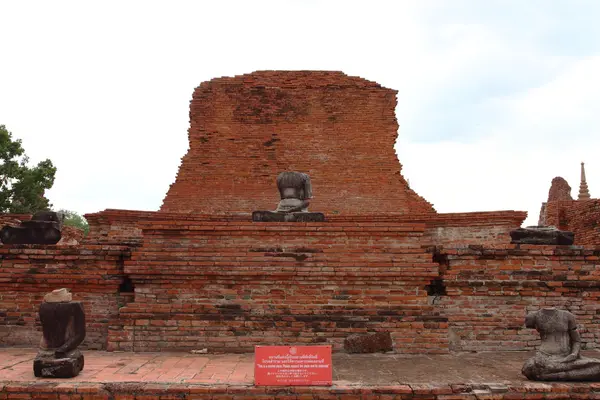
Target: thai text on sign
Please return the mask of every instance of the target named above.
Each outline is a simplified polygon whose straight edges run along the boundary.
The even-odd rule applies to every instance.
[[[283,385],[287,386],[304,385],[324,386],[332,384],[331,346],[255,346],[255,385],[264,386],[276,386]]]

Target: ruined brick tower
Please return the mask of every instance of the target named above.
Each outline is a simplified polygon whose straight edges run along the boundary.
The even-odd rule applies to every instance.
[[[328,214],[431,214],[436,212],[430,204],[411,190],[400,172],[401,166],[393,150],[398,128],[395,112],[397,92],[361,78],[348,76],[340,72],[310,71],[263,71],[230,78],[218,78],[201,84],[194,92],[190,108],[189,149],[182,161],[175,183],[171,185],[160,210],[166,212],[209,214],[234,214],[274,208],[279,200],[274,178],[282,171],[297,170],[311,175],[315,196],[310,209]]]

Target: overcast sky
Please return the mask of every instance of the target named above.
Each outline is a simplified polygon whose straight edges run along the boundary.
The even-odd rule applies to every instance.
[[[525,224],[535,224],[553,177],[563,176],[578,195],[580,162],[585,161],[592,198],[600,195],[600,0],[480,0],[312,1],[300,0],[258,1],[16,1],[0,0],[0,122],[22,141],[32,162],[50,158],[58,168],[55,185],[47,194],[54,206],[88,214],[108,208],[158,210],[187,148],[188,109],[193,89],[205,80],[269,69],[294,70],[337,70],[374,81],[399,91],[397,113],[400,126],[396,150],[410,185],[440,212],[524,210],[531,214]]]

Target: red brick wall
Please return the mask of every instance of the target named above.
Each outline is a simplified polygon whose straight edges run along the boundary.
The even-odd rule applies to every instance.
[[[213,351],[252,351],[255,344],[330,343],[339,351],[345,337],[353,333],[391,330],[397,352],[440,352],[446,349],[447,330],[445,322],[436,315],[429,304],[426,287],[438,273],[438,266],[420,246],[425,224],[391,222],[357,223],[345,222],[264,224],[248,222],[168,221],[146,223],[143,246],[135,250],[124,268],[135,284],[136,300],[120,310],[119,321],[111,322],[110,349],[139,351],[209,349]]]
[[[510,243],[510,231],[519,228],[527,215],[527,212],[511,211],[499,211],[495,212],[482,212],[437,214],[425,220],[426,224],[426,234],[429,239],[423,244],[432,244],[438,246],[454,247],[458,246],[473,245],[493,246]]]
[[[218,78],[201,84],[194,92],[190,107],[189,150],[183,159],[177,177],[164,200],[161,211],[212,214],[232,214],[275,209],[279,199],[275,178],[281,171],[294,170],[308,173],[311,177],[314,195],[311,210],[329,214],[364,214],[381,213],[398,214],[434,212],[432,206],[410,189],[400,172],[401,167],[394,150],[398,127],[395,112],[397,92],[361,78],[348,76],[340,72],[300,71],[264,71],[230,78]]]
[[[531,350],[539,344],[537,332],[523,327],[524,314],[548,305],[565,308],[577,315],[585,348],[594,348],[600,339],[600,247],[548,246],[473,246],[439,249],[428,254],[423,246],[426,224],[388,221],[266,224],[234,221],[144,221],[144,243],[133,251],[130,261],[125,248],[114,246],[4,246],[0,247],[0,345],[35,345],[40,338],[37,311],[43,295],[56,287],[71,287],[75,298],[84,302],[88,318],[87,348],[105,348],[108,337],[108,350],[186,350],[207,348],[213,351],[251,351],[253,344],[330,343],[339,351],[344,338],[354,332],[391,331],[396,352]],[[135,285],[135,301],[128,302],[127,294],[119,294],[118,286],[126,273]],[[431,282],[441,277],[442,287],[432,293]]]
[[[545,220],[547,225],[553,225],[563,230],[573,231],[575,234],[575,245],[600,245],[600,199],[591,199],[589,200],[555,201],[547,203],[545,209]]]
[[[108,325],[109,320],[117,315],[119,303],[124,301],[119,294],[118,288],[123,278],[123,263],[129,254],[127,248],[116,246],[73,246],[5,245],[0,247],[0,345],[38,345],[41,337],[38,310],[44,295],[52,290],[63,287],[71,289],[74,300],[83,301],[87,322],[87,334],[83,347],[93,349],[106,349]]]
[[[108,209],[102,212],[86,214],[84,216],[88,222],[89,226],[89,231],[83,242],[89,244],[99,243],[112,244],[124,244],[137,245],[141,240],[141,230],[137,226],[139,221],[156,213],[151,212]]]
[[[103,211],[95,213],[85,214],[85,217],[88,221],[90,229],[88,235],[84,238],[84,243],[93,244],[97,243],[110,244],[116,244],[138,246],[142,240],[142,224],[149,221],[170,219],[184,221],[251,221],[251,213],[239,215],[218,216],[214,216],[202,214],[185,214],[148,211],[107,209]]]
[[[441,273],[447,293],[434,299],[437,312],[449,319],[449,343],[451,351],[533,350],[539,343],[537,331],[523,327],[526,313],[549,305],[567,309],[576,315],[585,348],[596,348],[600,337],[600,247],[582,248],[563,246],[520,246],[510,245],[503,248],[486,248],[474,246],[470,248],[441,250],[435,257],[441,262]]]

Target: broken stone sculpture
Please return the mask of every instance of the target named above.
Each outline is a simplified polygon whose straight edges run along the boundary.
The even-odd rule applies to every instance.
[[[510,232],[511,239],[511,243],[516,244],[552,245],[572,245],[574,242],[574,233],[572,232],[559,230],[555,227],[551,226],[530,226],[526,228],[519,228]]]
[[[521,371],[529,380],[542,381],[600,381],[600,360],[581,357],[580,352],[581,343],[574,315],[567,311],[554,308],[544,308],[538,311],[530,313],[526,316],[525,325],[529,328],[535,328],[541,335],[541,345],[537,351],[535,356],[526,361]]]
[[[31,220],[27,221],[22,221],[19,226],[4,226],[0,231],[0,240],[5,244],[55,244],[59,242],[61,238],[61,232],[64,215],[56,212],[46,211],[42,211],[34,214]]]
[[[324,221],[324,215],[321,213],[314,213],[308,212],[308,208],[312,194],[312,188],[309,175],[301,172],[281,172],[277,178],[277,186],[279,190],[281,200],[274,212],[268,211],[257,211],[253,212],[253,221],[268,222],[280,222],[284,221],[307,222],[315,222]]]
[[[44,298],[44,302],[40,305],[39,315],[42,327],[43,336],[40,345],[40,349],[34,361],[34,373],[36,377],[53,378],[68,378],[77,376],[84,367],[84,356],[77,348],[84,340],[86,333],[85,316],[83,307],[81,303],[72,301],[72,295],[69,290],[62,288],[49,293]]]

